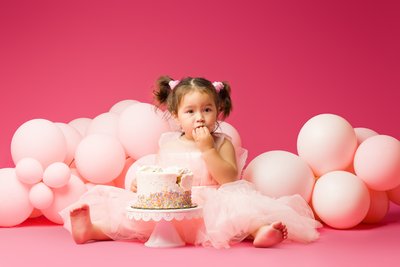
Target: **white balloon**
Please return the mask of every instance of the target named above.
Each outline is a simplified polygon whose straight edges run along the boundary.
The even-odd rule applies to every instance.
[[[28,121],[21,125],[14,134],[11,143],[11,151],[13,160],[15,164],[20,160],[27,157],[33,158],[39,161],[44,168],[53,162],[62,161],[66,158],[67,152],[67,145],[66,140],[61,130],[53,122],[43,119],[35,119]]]
[[[133,104],[138,103],[140,102],[136,100],[132,100],[126,99],[128,100],[123,100],[118,102],[111,107],[109,111],[111,112],[119,115],[120,114],[128,107]]]
[[[347,229],[355,226],[361,222],[365,218],[370,206],[370,196],[367,187],[361,179],[351,173],[343,171],[334,171],[323,175],[316,181],[313,192],[312,199],[312,206],[320,219],[331,227],[341,229]]]
[[[351,165],[357,146],[357,138],[353,127],[342,117],[332,114],[320,114],[307,121],[300,130],[297,141],[297,148],[299,156],[303,158],[310,166],[316,176],[320,176],[328,172],[347,169]]]
[[[265,195],[273,197],[278,197],[298,194],[302,196],[306,201],[310,201],[312,190],[314,185],[315,179],[312,171],[305,161],[295,154],[285,151],[269,151],[258,156],[251,161],[246,168],[243,175],[243,178],[254,183],[257,189]]]
[[[106,134],[118,138],[118,133],[117,135],[118,127],[118,123],[119,115],[115,113],[110,112],[106,112],[99,115],[94,118],[93,119],[86,130],[86,135],[95,134]]]

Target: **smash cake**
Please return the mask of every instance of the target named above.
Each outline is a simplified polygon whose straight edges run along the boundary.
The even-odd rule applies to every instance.
[[[163,168],[159,166],[151,165],[140,166],[136,173],[137,193],[137,201],[133,206],[134,208],[149,209],[181,209],[194,207],[194,206],[191,200],[191,193],[193,178],[193,174],[189,169],[176,167],[171,167]]]

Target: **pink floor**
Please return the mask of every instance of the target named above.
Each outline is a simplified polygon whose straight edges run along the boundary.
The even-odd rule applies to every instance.
[[[60,226],[51,223],[42,217],[24,222],[21,226],[10,228],[0,228],[0,267],[17,266],[109,266],[115,264],[119,266],[134,266],[138,263],[142,266],[159,266],[160,264],[178,266],[225,266],[295,266],[393,266],[398,264],[400,248],[400,207],[392,205],[388,214],[382,223],[375,225],[362,225],[350,230],[336,230],[326,227],[321,230],[321,237],[317,242],[310,244],[285,243],[276,248],[266,249],[255,249],[247,242],[237,245],[230,249],[217,250],[212,248],[194,247],[187,247],[163,249],[146,248],[142,243],[116,241],[112,242],[99,242],[82,245],[77,245],[73,242],[69,233]]]

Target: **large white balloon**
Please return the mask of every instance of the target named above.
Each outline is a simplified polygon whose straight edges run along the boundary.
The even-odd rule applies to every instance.
[[[400,185],[400,142],[396,139],[390,136],[384,135],[378,135],[370,137],[360,144],[355,154],[354,161],[354,169],[357,175],[373,190],[382,191],[390,190]]]
[[[285,151],[269,151],[258,156],[252,160],[244,171],[243,178],[254,183],[257,189],[265,195],[273,197],[278,197],[298,194],[302,196],[306,201],[310,200],[313,187],[315,181],[314,176],[312,171],[305,161],[295,154]]]
[[[342,117],[332,114],[320,114],[307,121],[300,130],[297,141],[297,148],[299,156],[301,157],[309,164],[316,176],[320,176],[328,172],[338,170],[344,170],[349,167],[352,162],[357,146],[357,138],[353,127]]]
[[[29,121],[28,121],[21,125],[14,134],[11,143],[11,152],[13,160],[15,164],[21,159],[29,157],[38,160],[45,169],[51,163],[65,160],[67,153],[67,144],[63,132],[53,122],[43,119],[34,119]]]
[[[128,100],[123,100],[118,102],[111,107],[109,111],[111,112],[119,115],[120,114],[127,108],[128,108],[130,105],[135,104],[140,102],[136,100],[132,100],[126,99]]]
[[[68,124],[77,130],[81,135],[83,138],[86,134],[86,131],[92,119],[88,118],[78,118],[69,122]]]
[[[110,112],[106,112],[99,115],[94,118],[93,119],[88,126],[86,130],[86,135],[95,134],[107,134],[112,136],[118,138],[118,133],[117,135],[118,127],[118,123],[119,115],[115,113]]]
[[[331,227],[341,229],[345,229],[353,227],[360,223],[365,218],[370,206],[370,196],[367,187],[361,179],[351,173],[343,171],[335,171],[322,175],[315,184],[312,197],[312,206],[320,219]]]
[[[136,159],[149,154],[153,154],[157,153],[159,147],[158,142],[161,134],[170,130],[169,124],[166,118],[162,116],[165,113],[155,109],[157,108],[153,105],[145,103],[137,103],[130,106],[123,111],[120,116],[118,128],[119,138],[129,156]]]
[[[110,182],[118,176],[123,170],[125,163],[125,152],[119,141],[114,137],[103,134],[93,134],[87,136],[81,141],[76,150],[75,159],[76,167],[79,173],[87,180],[93,183],[101,184]]]

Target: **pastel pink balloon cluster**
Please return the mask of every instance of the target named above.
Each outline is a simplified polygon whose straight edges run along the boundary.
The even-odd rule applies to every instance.
[[[388,210],[390,201],[400,206],[400,143],[396,138],[386,135],[380,135],[374,131],[367,128],[353,128],[348,121],[338,115],[330,114],[321,114],[312,118],[305,123],[298,134],[297,145],[298,155],[283,151],[272,151],[261,154],[250,162],[244,173],[244,178],[254,182],[256,186],[262,193],[274,197],[281,197],[286,195],[299,194],[306,200],[310,202],[316,214],[323,222],[332,227],[340,229],[352,228],[360,223],[378,223],[384,218]]]
[[[96,184],[106,184],[124,187],[126,173],[135,160],[149,154],[155,154],[158,149],[158,141],[162,133],[171,130],[169,123],[165,118],[164,112],[158,110],[153,105],[132,100],[125,100],[115,104],[109,111],[101,114],[92,119],[88,118],[78,118],[66,123],[54,123],[45,119],[33,119],[22,124],[15,132],[11,142],[11,153],[16,168],[0,169],[0,203],[5,203],[0,206],[0,226],[14,226],[26,220],[32,214],[42,214],[55,223],[63,223],[58,213],[63,209],[77,200],[87,189]]]

